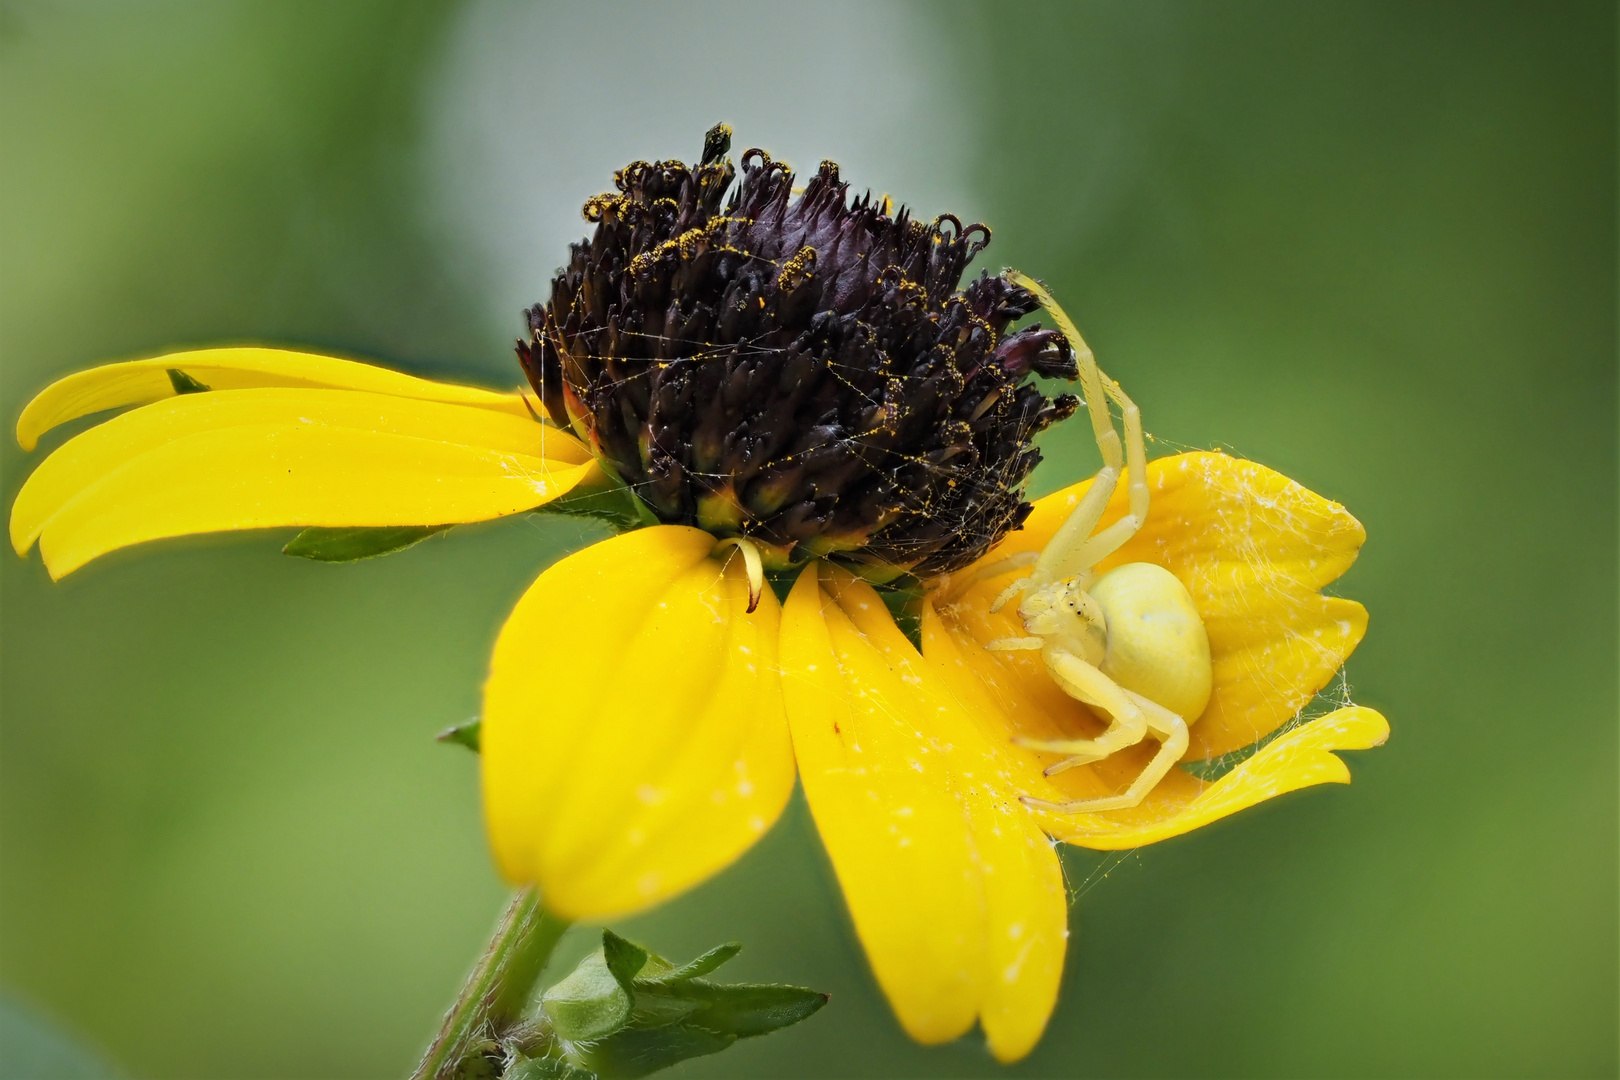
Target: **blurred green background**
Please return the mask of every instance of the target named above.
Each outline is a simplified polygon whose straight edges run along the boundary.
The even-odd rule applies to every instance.
[[[1395,733],[1386,749],[1352,756],[1353,786],[1308,790],[1126,858],[1070,853],[1075,935],[1052,1028],[1015,1076],[1613,1076],[1617,1068],[1616,18],[1613,4],[590,5],[272,3],[0,4],[0,420],[52,378],[99,361],[223,341],[294,342],[501,386],[519,379],[509,343],[582,224],[576,208],[630,158],[693,155],[714,120],[803,167],[833,156],[857,182],[995,226],[989,265],[1012,263],[1048,279],[1168,450],[1216,444],[1275,467],[1353,509],[1371,538],[1339,589],[1372,609],[1371,632],[1348,669],[1357,699],[1387,712]],[[0,991],[129,1075],[164,1077],[387,1077],[406,1073],[504,902],[480,834],[474,758],[431,737],[475,711],[488,650],[508,608],[541,566],[597,534],[567,521],[516,518],[370,563],[332,568],[279,556],[279,534],[200,539],[122,552],[52,586],[36,558],[0,560]],[[904,1039],[871,982],[801,803],[761,845],[718,880],[618,929],[676,957],[740,938],[739,975],[831,990],[832,1006],[800,1028],[680,1067],[685,1076],[1002,1076],[976,1038],[929,1050]],[[1049,439],[1043,492],[1096,468],[1082,430]],[[0,460],[7,506],[32,463],[8,438]]]

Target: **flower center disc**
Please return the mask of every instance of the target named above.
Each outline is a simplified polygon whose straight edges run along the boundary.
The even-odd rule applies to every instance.
[[[796,199],[792,171],[759,149],[741,155],[742,182],[729,158],[730,130],[722,125],[709,132],[700,164],[634,162],[615,174],[616,191],[587,200],[583,215],[597,226],[593,238],[573,245],[568,265],[553,279],[550,300],[527,311],[531,336],[517,348],[525,371],[552,418],[578,433],[661,520],[751,539],[776,569],[829,556],[871,577],[948,572],[973,562],[1029,514],[1023,485],[1039,458],[1033,436],[1077,409],[1073,395],[1047,398],[1029,376],[1075,378],[1076,365],[1063,335],[1037,325],[1009,334],[1009,324],[1037,308],[1034,295],[1000,275],[985,274],[958,290],[965,268],[989,242],[989,229],[945,215],[927,225],[867,194],[851,199],[834,162],[824,162]]]

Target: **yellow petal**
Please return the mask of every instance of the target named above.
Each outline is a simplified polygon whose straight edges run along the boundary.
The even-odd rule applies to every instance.
[[[1281,794],[1319,783],[1350,783],[1349,769],[1332,751],[1365,749],[1384,744],[1389,732],[1387,721],[1376,710],[1348,706],[1283,734],[1204,789],[1183,783],[1159,796],[1156,820],[1131,823],[1111,819],[1116,815],[1044,815],[1048,831],[1060,839],[1086,847],[1108,850],[1132,848],[1176,836]]]
[[[304,417],[199,430],[166,441],[133,439],[134,455],[101,473],[89,466],[108,464],[108,448],[92,436],[126,419],[138,436],[149,419],[139,410],[80,437],[89,439],[84,456],[69,452],[58,469],[42,467],[20,493],[13,517],[12,540],[23,552],[36,534],[47,569],[58,578],[109,550],[150,540],[212,531],[289,526],[373,526],[470,522],[521,512],[562,495],[593,472],[595,467],[405,434],[322,423]],[[57,452],[67,453],[77,440]]]
[[[1152,503],[1146,524],[1120,551],[1099,565],[1104,570],[1125,562],[1146,561],[1166,567],[1187,587],[1209,633],[1215,685],[1208,709],[1192,726],[1186,761],[1217,756],[1251,744],[1291,718],[1330,680],[1366,632],[1366,611],[1358,604],[1317,593],[1352,564],[1366,535],[1359,522],[1343,508],[1263,466],[1217,453],[1189,453],[1155,460],[1147,467]],[[1008,607],[999,617],[988,616],[988,604],[1010,579],[1010,574],[976,586],[939,611],[949,625],[979,642],[1024,634]],[[1023,530],[1013,533],[981,562],[981,566],[1021,551],[1038,551],[1048,542],[1090,485],[1088,480],[1038,501]],[[1001,653],[1006,670],[1027,672],[1049,684],[1037,658]],[[1121,485],[1101,522],[1106,525],[1126,514],[1126,491]]]
[[[606,919],[631,913],[689,888],[731,863],[769,828],[785,806],[795,779],[776,656],[780,606],[768,589],[751,615],[744,560],[733,551],[725,564],[710,556],[716,541],[700,529],[655,525],[601,542],[552,565],[525,593],[499,635],[485,689],[481,747],[486,820],[497,861],[509,880],[538,884],[549,908],[566,917]]]
[[[13,506],[10,527],[13,546],[24,554],[56,513],[87,488],[151,450],[191,435],[237,428],[317,424],[445,442],[530,460],[545,459],[551,472],[592,460],[578,440],[529,418],[482,409],[352,391],[263,389],[182,395],[128,412],[76,436],[47,457],[29,478]],[[399,523],[422,524],[447,522],[416,520]],[[341,524],[370,524],[358,520]]]
[[[176,352],[155,358],[104,365],[71,374],[48,386],[26,406],[17,423],[17,438],[24,450],[32,450],[43,432],[67,420],[108,409],[157,401],[176,394],[167,371],[175,369],[215,391],[270,387],[330,388],[359,390],[407,398],[445,402],[529,416],[523,396],[422,379],[379,366],[315,354],[271,348],[237,347]]]
[[[1066,898],[1057,857],[1030,812],[1009,792],[1001,749],[983,739],[960,705],[930,674],[870,586],[841,571],[827,571],[831,593],[822,590],[814,563],[801,574],[784,609],[781,659],[790,726],[805,793],[876,976],[907,1033],[926,1044],[955,1039],[979,1017],[992,1050],[1001,1061],[1014,1061],[1034,1047],[1055,1003],[1066,939]]]

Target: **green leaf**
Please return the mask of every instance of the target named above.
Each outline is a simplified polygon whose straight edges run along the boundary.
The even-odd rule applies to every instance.
[[[665,974],[658,975],[654,981],[661,983],[685,980],[708,974],[720,967],[738,954],[742,947],[739,943],[727,943],[712,949],[686,964],[672,970]]]
[[[284,554],[328,562],[348,562],[380,556],[406,549],[434,535],[447,531],[453,525],[424,525],[420,526],[354,527],[325,528],[313,527],[303,529],[282,549]]]
[[[176,394],[180,395],[203,392],[207,392],[212,388],[188,375],[179,369],[165,369]]]
[[[480,753],[481,718],[475,717],[444,730],[434,737],[441,743],[452,743],[461,745],[476,753]]]
[[[619,1029],[629,1020],[632,1000],[630,993],[609,968],[603,950],[599,949],[585,958],[567,977],[547,990],[541,998],[541,1007],[559,1037],[571,1041],[600,1039]]]
[[[605,1080],[633,1080],[669,1067],[686,1059],[716,1053],[727,1048],[736,1040],[736,1036],[710,1031],[690,1025],[679,1024],[649,1029],[625,1028],[583,1051],[581,1056],[591,1070]]]
[[[757,1037],[802,1021],[823,1007],[829,999],[829,995],[800,987],[762,984],[716,984],[698,978],[668,985],[661,991],[665,995],[695,1003],[699,1007],[688,1015],[686,1023],[740,1038]]]
[[[806,1019],[826,1003],[828,995],[792,986],[714,983],[699,977],[717,969],[741,951],[736,943],[721,945],[680,966],[605,929],[601,947],[580,963],[570,975],[544,993],[540,1005],[550,1032],[557,1042],[527,1041],[515,1036],[512,1044],[526,1052],[563,1053],[573,1065],[591,1070],[603,1080],[641,1077],[689,1058],[719,1052],[738,1039],[763,1035]]]

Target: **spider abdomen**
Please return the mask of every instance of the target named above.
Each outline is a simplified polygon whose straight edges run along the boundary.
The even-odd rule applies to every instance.
[[[1192,724],[1207,707],[1212,688],[1212,668],[1207,632],[1185,586],[1166,569],[1150,563],[1128,563],[1106,572],[1087,590],[1101,608],[1106,622],[1106,648],[1101,670],[1121,686],[1147,697]]]

